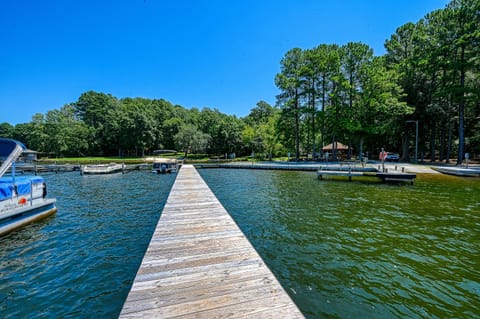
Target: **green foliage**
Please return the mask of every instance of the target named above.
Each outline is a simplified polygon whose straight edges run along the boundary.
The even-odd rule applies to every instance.
[[[268,104],[267,102],[263,101],[259,101],[254,108],[251,109],[249,115],[248,114],[244,120],[245,120],[246,124],[253,126],[259,125],[263,123],[265,123],[269,121],[276,111],[275,108]]]
[[[283,109],[282,114],[286,121],[291,121],[293,124],[293,130],[295,153],[295,159],[299,159],[300,155],[301,121],[302,111],[301,99],[304,91],[305,81],[304,77],[305,69],[305,54],[303,50],[299,48],[295,48],[288,51],[281,61],[281,72],[275,76],[275,83],[282,92],[277,96],[278,102],[282,109]]]
[[[5,123],[0,123],[0,137],[9,138],[13,138],[14,136],[15,127],[12,125],[8,123],[4,122]]]
[[[420,152],[428,152],[432,160],[437,160],[437,148],[439,160],[448,160],[453,149],[457,149],[457,163],[462,162],[465,151],[473,151],[480,148],[475,137],[479,134],[474,120],[478,111],[479,88],[478,90],[480,55],[480,0],[453,0],[445,9],[433,11],[416,23],[408,23],[398,28],[396,33],[386,43],[387,52],[386,57],[389,67],[393,69],[402,70],[398,83],[403,87],[406,94],[404,99],[408,105],[414,107],[415,111],[410,118],[420,121]],[[458,147],[452,143],[458,139]],[[399,124],[405,119],[399,118]]]
[[[281,63],[281,71],[276,78],[276,83],[281,91],[277,101],[282,110],[277,126],[281,134],[281,141],[289,148],[295,147],[296,159],[301,151],[317,155],[319,136],[321,146],[333,140],[341,140],[348,143],[359,142],[361,150],[364,137],[375,135],[382,137],[389,131],[391,122],[400,116],[412,112],[405,104],[399,101],[402,97],[402,90],[396,82],[398,76],[394,69],[386,69],[384,59],[374,58],[372,49],[361,43],[349,43],[344,46],[330,45],[322,45],[306,51],[295,49],[287,52]],[[371,145],[372,150],[380,145]]]
[[[270,160],[282,149],[282,145],[279,141],[278,134],[276,126],[279,120],[280,113],[278,109],[271,106],[267,103],[263,101],[260,101],[255,108],[252,109],[250,113],[245,119],[246,124],[244,126],[242,133],[242,142],[248,152],[255,153],[257,157],[262,153],[263,158],[267,158]]]
[[[197,127],[191,124],[186,124],[179,128],[178,133],[174,137],[175,144],[177,149],[185,151],[185,157],[187,157],[190,152],[199,153],[204,151],[211,137],[207,134],[200,132]]]

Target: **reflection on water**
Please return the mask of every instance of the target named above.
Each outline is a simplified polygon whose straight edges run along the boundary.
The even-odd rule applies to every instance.
[[[49,188],[49,196],[57,198],[58,213],[45,220],[33,224],[0,239],[0,318],[116,318],[127,295],[174,179],[174,175],[159,176],[142,172],[132,172],[124,175],[120,174],[99,176],[81,176],[77,173],[51,174],[44,175]]]
[[[314,173],[234,170],[200,170],[202,176],[251,241],[297,304],[308,318],[471,318],[480,316],[480,261],[479,257],[480,237],[480,180],[436,175],[419,176],[414,186],[338,182],[317,180]]]

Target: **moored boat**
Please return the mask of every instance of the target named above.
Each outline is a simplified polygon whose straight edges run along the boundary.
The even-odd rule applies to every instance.
[[[431,166],[432,169],[445,174],[458,176],[471,177],[480,177],[480,167],[458,167],[438,166]]]
[[[85,165],[81,166],[81,173],[82,175],[95,174],[110,174],[122,172],[124,171],[124,164],[111,163],[109,164],[105,164]]]
[[[174,159],[162,158],[156,158],[153,160],[152,171],[153,172],[158,174],[175,173],[176,173],[179,167],[179,163],[178,160]]]
[[[2,163],[0,167],[0,236],[4,235],[20,227],[53,214],[57,211],[55,204],[57,200],[46,198],[47,192],[46,184],[43,178],[39,176],[15,176],[15,162],[26,148],[22,143],[11,139],[0,138],[0,159]],[[3,176],[10,169],[10,176]]]

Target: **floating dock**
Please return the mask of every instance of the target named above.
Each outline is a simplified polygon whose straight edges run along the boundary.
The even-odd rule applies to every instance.
[[[78,164],[32,164],[28,163],[26,164],[22,163],[17,165],[15,170],[18,174],[33,173],[35,174],[40,173],[47,173],[52,172],[57,173],[68,172],[81,171],[82,165]],[[138,170],[152,170],[152,164],[146,163],[140,163],[138,164],[124,164],[123,172]]]
[[[119,317],[122,318],[305,318],[239,228],[206,184],[192,165],[184,165],[179,172],[150,243]]]
[[[342,176],[347,177],[349,181],[352,181],[352,177],[373,177],[381,180],[384,182],[405,182],[413,184],[416,174],[409,173],[385,172],[360,171],[348,170],[323,170],[321,169],[317,171],[317,177],[320,179],[330,176]]]

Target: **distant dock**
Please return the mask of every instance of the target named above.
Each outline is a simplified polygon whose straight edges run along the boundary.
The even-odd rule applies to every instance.
[[[236,169],[248,169],[271,170],[284,170],[307,171],[317,171],[320,165],[317,163],[292,163],[286,162],[282,163],[260,162],[255,162],[250,163],[244,162],[233,162],[231,163],[210,163],[194,164],[195,167],[201,169],[215,168]]]
[[[25,163],[17,164],[16,169],[16,173],[21,174],[28,174],[49,173],[57,173],[72,172],[77,171],[81,173],[82,165],[78,164],[47,164]],[[146,163],[141,163],[139,164],[125,164],[122,171],[127,172],[137,170],[152,170],[152,164]]]
[[[245,236],[206,184],[192,165],[184,165],[179,172],[150,243],[119,318],[305,318],[271,272]]]
[[[404,166],[398,170],[398,165],[390,165],[390,169],[387,168],[384,173],[380,171],[380,165],[376,169],[375,164],[363,165],[359,162],[324,163],[320,165],[317,163],[235,163],[212,164],[194,164],[198,169],[215,168],[238,169],[282,170],[307,171],[312,171],[316,172],[319,179],[326,177],[347,177],[350,182],[353,177],[362,177],[373,178],[380,181],[387,182],[405,182],[412,183],[417,175],[413,173],[404,173]]]
[[[416,178],[416,174],[400,173],[377,172],[373,172],[346,170],[338,170],[334,171],[330,170],[319,170],[317,173],[318,178],[322,179],[325,177],[332,177],[332,176],[336,177],[340,176],[347,177],[350,182],[353,177],[367,177],[372,178],[370,177],[376,178],[385,182],[405,182],[413,184],[414,179]]]

